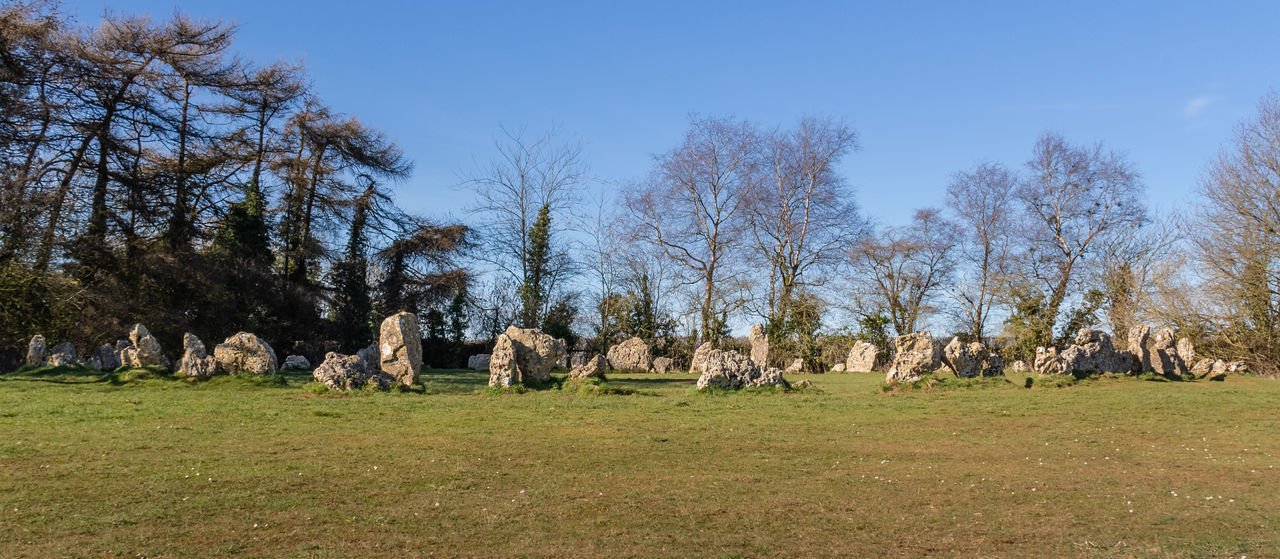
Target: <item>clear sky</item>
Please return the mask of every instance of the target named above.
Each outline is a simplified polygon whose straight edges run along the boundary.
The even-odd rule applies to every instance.
[[[1151,205],[1165,210],[1193,200],[1197,178],[1239,121],[1252,115],[1257,100],[1280,83],[1280,2],[709,2],[488,2],[280,1],[66,0],[66,9],[91,24],[106,10],[167,16],[175,10],[239,23],[238,51],[254,60],[303,59],[322,99],[393,136],[417,164],[415,176],[400,188],[401,206],[430,215],[458,214],[470,196],[452,188],[478,159],[488,159],[499,124],[536,133],[555,125],[583,140],[595,176],[622,183],[645,173],[654,154],[674,147],[686,127],[688,114],[733,115],[770,125],[787,124],[806,112],[847,118],[861,134],[863,150],[847,159],[843,170],[867,213],[884,223],[904,223],[914,208],[940,204],[949,174],[985,159],[1021,166],[1040,131],[1055,130],[1077,143],[1101,141],[1128,154],[1145,177]]]

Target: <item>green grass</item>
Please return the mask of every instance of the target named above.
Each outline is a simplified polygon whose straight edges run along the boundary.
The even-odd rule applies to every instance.
[[[693,374],[610,374],[605,382],[554,382],[540,389],[488,391],[485,372],[426,371],[421,385],[407,391],[334,393],[316,389],[306,372],[291,372],[276,379],[229,377],[196,383],[153,372],[28,369],[0,376],[0,557],[253,557],[578,556],[689,557],[909,556],[1060,557],[1275,557],[1280,547],[1280,383],[1233,375],[1224,382],[1164,382],[1122,377],[1078,379],[956,379],[945,376],[884,392],[882,374],[788,375],[813,381],[809,389],[698,393]]]

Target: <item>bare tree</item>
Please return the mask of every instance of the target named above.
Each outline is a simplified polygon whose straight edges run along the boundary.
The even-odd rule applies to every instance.
[[[1015,176],[1000,164],[980,163],[971,170],[954,174],[947,190],[946,205],[956,217],[960,234],[957,253],[962,266],[958,267],[957,277],[950,291],[957,304],[962,325],[976,339],[982,339],[999,290],[1001,278],[1006,273],[1013,244],[1011,236],[1015,207],[1012,196],[1016,183]]]
[[[1276,236],[1280,228],[1280,95],[1272,93],[1260,101],[1257,117],[1240,125],[1231,146],[1223,150],[1210,167],[1201,183],[1201,190],[1206,202],[1197,215],[1192,239],[1205,281],[1205,290],[1214,300],[1215,314],[1206,317],[1220,330],[1223,352],[1237,358],[1247,358],[1254,372],[1271,375],[1280,374],[1280,237]]]
[[[859,215],[851,194],[835,168],[845,154],[858,149],[856,132],[846,124],[830,118],[805,117],[791,130],[775,132],[764,139],[763,150],[767,158],[767,174],[748,207],[750,228],[757,249],[756,258],[768,267],[769,277],[764,316],[772,321],[784,315],[796,289],[821,286],[829,276],[825,274],[806,274],[811,270],[829,269],[847,262],[839,248],[847,246],[866,233],[867,224]]]
[[[886,228],[881,234],[863,239],[854,246],[851,255],[853,266],[858,271],[857,288],[862,299],[863,315],[870,315],[876,312],[886,312],[897,334],[901,335],[916,331],[925,317],[934,310],[933,305],[952,275],[954,267],[955,227],[944,219],[938,209],[923,209],[917,211],[910,226]],[[868,312],[866,307],[874,307],[874,311]]]
[[[724,329],[724,318],[742,304],[724,290],[736,283],[747,224],[747,205],[760,183],[758,149],[759,135],[751,123],[723,118],[695,118],[680,146],[656,158],[651,177],[628,193],[626,203],[640,237],[656,245],[686,273],[686,284],[699,286],[698,316],[703,341],[715,341]]]
[[[1097,242],[1107,233],[1121,227],[1133,227],[1145,220],[1146,212],[1141,200],[1144,190],[1139,174],[1123,154],[1106,150],[1099,143],[1092,146],[1073,146],[1056,133],[1045,133],[1036,141],[1032,157],[1026,164],[1029,174],[1016,190],[1015,195],[1026,215],[1026,251],[1023,261],[1028,278],[1047,292],[1045,317],[1048,326],[1036,333],[1037,345],[1048,345],[1052,338],[1052,326],[1057,322],[1062,304],[1077,283],[1077,270],[1089,257]]]
[[[1164,278],[1180,274],[1182,261],[1174,254],[1183,238],[1174,219],[1166,218],[1140,225],[1120,227],[1100,240],[1096,265],[1097,281],[1104,296],[1107,318],[1114,333],[1122,334],[1138,323],[1167,318],[1154,303],[1156,292],[1165,285]]]
[[[485,225],[479,228],[484,243],[493,249],[480,252],[479,257],[522,286],[528,286],[535,275],[541,276],[536,283],[545,291],[537,297],[523,297],[522,300],[537,301],[542,308],[528,309],[522,314],[535,318],[543,316],[555,299],[550,295],[567,281],[572,272],[572,260],[564,245],[557,241],[567,226],[578,192],[589,180],[581,143],[561,141],[554,130],[538,137],[529,137],[522,131],[511,131],[501,128],[501,137],[494,142],[495,154],[485,166],[478,167],[462,185],[474,189],[478,201],[469,211],[474,215],[483,217]],[[531,235],[540,211],[545,207],[550,218],[549,254],[544,257],[548,265],[544,271],[541,266],[531,266],[530,256],[535,249]]]

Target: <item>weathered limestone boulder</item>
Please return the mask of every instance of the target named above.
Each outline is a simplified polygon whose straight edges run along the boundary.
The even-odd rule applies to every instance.
[[[1052,347],[1037,347],[1033,367],[1034,372],[1041,375],[1057,375],[1070,374],[1070,368],[1068,363],[1060,357],[1056,348]]]
[[[213,355],[221,372],[233,375],[245,373],[249,374],[264,375],[274,374],[277,370],[277,359],[274,351],[265,341],[253,334],[245,332],[239,332],[214,347]]]
[[[371,384],[382,390],[387,390],[394,384],[398,384],[397,380],[390,375],[380,370],[370,369],[359,355],[344,355],[333,352],[329,352],[322,363],[313,370],[313,379],[318,382],[323,383],[328,389],[336,391],[344,391],[358,389]]]
[[[217,361],[214,357],[208,356],[206,346],[194,335],[190,333],[185,333],[183,342],[184,348],[184,353],[178,364],[176,376],[198,379],[207,379],[216,374],[218,366]]]
[[[567,351],[565,354],[561,355],[559,359],[556,361],[555,366],[557,368],[569,368],[569,357]]]
[[[132,354],[131,350],[134,349],[133,344],[127,340],[117,340],[117,341],[113,349],[116,359],[120,364],[120,366],[132,366],[130,361]]]
[[[792,361],[784,370],[784,372],[789,373],[798,373],[803,371],[804,362],[803,359],[797,358]]]
[[[848,372],[846,363],[838,363],[832,366],[831,372]]]
[[[748,357],[732,351],[710,350],[706,356],[705,369],[697,381],[697,389],[713,387],[731,389],[765,386],[788,386],[779,369],[773,368],[761,368]]]
[[[47,362],[49,366],[68,366],[78,364],[74,347],[70,342],[62,342],[53,347],[48,356]]]
[[[750,328],[748,336],[751,348],[750,353],[751,360],[757,365],[763,367],[768,365],[769,341],[764,329],[763,324],[754,324]]]
[[[1206,358],[1201,358],[1196,361],[1194,365],[1190,369],[1190,373],[1198,378],[1204,378],[1211,370],[1214,364],[1214,360]]]
[[[608,365],[612,370],[631,372],[648,372],[651,368],[652,364],[648,345],[640,337],[633,337],[610,348],[607,354]]]
[[[568,366],[571,368],[575,368],[587,363],[595,354],[584,350],[580,351],[574,351],[569,353],[568,360]]]
[[[847,356],[845,364],[845,370],[852,372],[869,372],[873,371],[877,363],[877,356],[879,352],[879,348],[873,344],[861,340],[854,343]]]
[[[132,328],[129,335],[131,345],[122,349],[121,356],[121,361],[124,366],[133,367],[157,367],[168,369],[170,365],[169,359],[165,356],[157,339],[141,324],[135,324]]]
[[[107,371],[115,370],[121,366],[117,351],[110,345],[104,344],[98,348],[96,356],[97,361],[100,370]]]
[[[1197,361],[1195,349],[1193,344],[1189,338],[1183,337],[1177,340],[1176,349],[1177,355],[1186,368],[1191,368]]]
[[[297,355],[289,355],[284,360],[280,368],[283,369],[306,370],[313,369],[309,361],[305,356]]]
[[[692,357],[689,370],[693,373],[700,373],[704,371],[707,357],[714,348],[710,342],[704,342],[697,347]]]
[[[886,382],[890,384],[900,382],[914,382],[935,371],[940,367],[940,353],[935,345],[931,334],[927,330],[899,336],[894,340],[894,355],[893,362],[886,376]]]
[[[1074,345],[1065,352],[1063,356],[1067,362],[1072,372],[1093,373],[1129,373],[1136,367],[1134,363],[1135,359],[1130,352],[1118,352],[1114,348],[1110,335],[1100,329],[1082,328],[1077,334]]]
[[[574,368],[569,373],[569,378],[575,380],[583,380],[589,378],[604,378],[604,373],[607,366],[605,358],[597,354],[585,363]]]
[[[1243,361],[1233,361],[1226,364],[1227,370],[1228,372],[1243,373],[1248,372],[1247,364]]]
[[[1179,356],[1175,341],[1175,336],[1172,330],[1168,328],[1164,328],[1157,331],[1151,340],[1149,350],[1151,361],[1152,370],[1159,374],[1169,376],[1179,376],[1187,372],[1187,366]]]
[[[1025,361],[1021,360],[1016,360],[1009,366],[1013,371],[1020,372],[1029,372],[1030,369]]]
[[[419,372],[422,366],[422,348],[415,315],[407,312],[400,312],[387,318],[381,323],[379,344],[380,352],[380,369],[398,380],[402,385],[410,386],[418,382]]]
[[[26,358],[26,364],[30,366],[37,367],[45,366],[47,363],[47,343],[44,336],[37,334],[31,338],[28,346],[28,350]]]
[[[999,355],[992,352],[983,344],[978,342],[964,343],[958,338],[953,338],[944,349],[944,363],[955,372],[957,377],[964,378],[1003,376],[1004,361]]]
[[[1140,373],[1152,370],[1152,358],[1149,349],[1150,326],[1140,324],[1133,327],[1129,330],[1128,337],[1129,352],[1132,353],[1137,361],[1136,372]]]
[[[653,359],[653,363],[652,364],[654,372],[661,373],[666,373],[674,370],[674,360],[668,357],[658,357]]]
[[[478,371],[485,371],[489,370],[490,362],[490,354],[473,354],[468,359],[467,368]]]
[[[490,359],[490,386],[508,386],[530,382],[544,382],[550,379],[550,372],[565,351],[565,343],[535,329],[523,329],[512,326],[499,336]]]
[[[364,363],[365,367],[370,370],[376,370],[380,369],[380,352],[377,344],[372,344],[364,348],[357,350],[356,354]]]

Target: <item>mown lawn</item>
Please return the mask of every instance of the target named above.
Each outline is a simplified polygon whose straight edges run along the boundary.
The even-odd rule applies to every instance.
[[[1280,549],[1280,382],[1237,376],[1215,383],[1101,379],[1059,388],[1040,381],[1027,389],[1023,377],[965,388],[945,383],[927,390],[884,393],[881,374],[792,375],[813,381],[813,389],[787,393],[698,394],[693,375],[614,375],[609,385],[635,394],[593,394],[558,389],[502,394],[482,391],[487,375],[468,371],[427,371],[420,391],[400,393],[315,394],[305,375],[287,375],[283,384],[222,377],[206,383],[60,370],[36,370],[0,375],[0,557],[294,557],[543,556],[736,557],[895,556],[1276,557]]]

